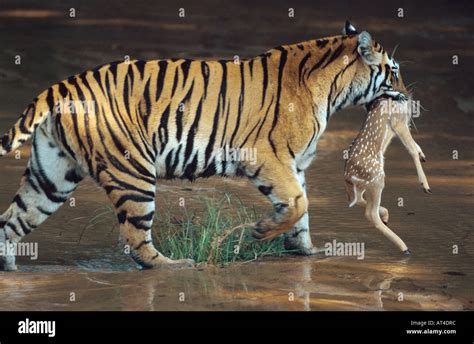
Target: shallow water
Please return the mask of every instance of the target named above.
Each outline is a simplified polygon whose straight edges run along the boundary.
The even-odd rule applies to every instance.
[[[385,21],[368,19],[373,14],[354,9],[352,18],[357,18],[383,43],[388,45],[400,40],[399,58],[414,61],[401,67],[406,83],[417,80],[416,94],[429,111],[416,121],[419,132],[413,134],[429,159],[424,166],[433,194],[425,195],[419,186],[411,159],[399,142],[394,142],[387,152],[386,168],[387,178],[382,204],[390,210],[390,227],[408,244],[413,254],[410,258],[401,256],[397,249],[368,224],[360,208],[348,208],[344,189],[342,151],[347,148],[363,121],[363,110],[351,109],[335,115],[319,145],[318,158],[307,173],[313,242],[320,247],[332,241],[365,243],[365,259],[359,260],[355,257],[303,257],[287,256],[228,266],[224,268],[202,267],[191,270],[155,270],[139,271],[131,260],[122,254],[118,246],[118,228],[115,220],[89,225],[92,218],[107,209],[108,202],[104,193],[90,180],[86,180],[74,195],[76,207],[64,206],[26,240],[39,243],[39,259],[18,258],[20,271],[16,273],[0,272],[0,310],[447,310],[474,309],[473,226],[472,214],[474,190],[473,116],[474,104],[472,93],[474,79],[465,77],[472,74],[472,63],[466,63],[474,54],[472,35],[473,21],[465,16],[466,10],[453,5],[444,11],[452,15],[442,20],[433,9],[407,8],[416,11],[424,10],[425,25],[409,20],[397,31],[390,31],[384,23],[401,26],[383,10],[378,10]],[[307,32],[310,27],[318,36],[339,32],[341,18],[327,18],[313,7],[301,4],[297,13],[301,13],[298,23],[275,25],[280,7],[261,8],[248,14],[249,27],[241,28],[238,19],[228,18],[220,6],[178,25],[172,15],[165,11],[146,10],[145,2],[139,1],[132,11],[126,11],[120,6],[107,13],[108,24],[98,29],[107,6],[101,1],[82,6],[83,16],[79,22],[67,21],[55,12],[64,10],[56,1],[42,7],[49,11],[36,18],[25,18],[0,9],[0,40],[5,43],[0,66],[0,131],[5,131],[30,99],[48,84],[88,67],[115,60],[125,52],[145,58],[164,56],[199,56],[232,57],[236,51],[252,56],[282,42],[295,42],[315,36]],[[195,183],[176,181],[159,183],[158,208],[162,209],[182,196],[190,209],[200,209],[202,196],[220,197],[225,191],[264,211],[270,210],[269,204],[246,180],[213,178]],[[0,165],[0,209],[7,208],[16,191],[28,157],[28,146],[19,161],[10,156],[2,158]],[[13,69],[7,59],[18,49],[25,53],[26,61],[19,69]],[[448,63],[453,51],[460,52],[463,62],[454,68]],[[345,9],[336,4],[324,6],[325,11],[336,13]],[[231,10],[240,15],[244,8],[238,0]],[[41,36],[33,43],[29,33],[33,28]],[[459,160],[452,160],[452,150],[459,150]],[[134,20],[142,12],[148,13],[142,21]],[[260,35],[250,35],[258,23]],[[453,254],[453,245],[459,245],[459,254]],[[435,44],[434,36],[444,41],[442,45]],[[399,196],[403,198],[404,206],[398,207]],[[267,18],[257,18],[265,9]],[[216,30],[225,24],[228,31]],[[70,301],[71,292],[75,293],[75,301]],[[34,49],[42,44],[49,49]],[[430,25],[437,20],[443,25]],[[19,7],[7,1],[11,8]],[[178,299],[183,291],[184,301]],[[199,11],[190,4],[190,10]]]

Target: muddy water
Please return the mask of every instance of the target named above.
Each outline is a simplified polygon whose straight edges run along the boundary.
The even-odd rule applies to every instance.
[[[0,310],[439,310],[474,309],[473,226],[472,214],[474,191],[473,175],[474,159],[472,76],[473,38],[473,21],[465,17],[466,8],[453,5],[443,11],[441,2],[437,9],[409,7],[409,11],[424,14],[424,24],[409,19],[402,25],[382,10],[375,14],[351,8],[351,14],[381,42],[389,46],[401,41],[398,59],[412,61],[402,66],[405,82],[419,81],[415,94],[428,110],[416,122],[419,132],[413,135],[428,157],[425,170],[434,194],[425,196],[418,184],[413,164],[401,145],[395,141],[387,152],[386,170],[387,176],[382,204],[390,210],[390,226],[409,245],[412,257],[402,257],[394,246],[366,222],[361,209],[347,207],[342,176],[343,164],[342,153],[360,128],[363,118],[362,109],[350,109],[335,115],[320,143],[318,158],[307,174],[313,240],[318,247],[333,241],[365,243],[365,260],[354,257],[281,257],[220,268],[204,267],[192,270],[158,270],[140,271],[118,248],[118,228],[115,220],[90,224],[92,220],[107,210],[108,202],[103,192],[87,179],[74,195],[76,207],[64,206],[26,240],[39,243],[39,259],[19,258],[19,273],[0,273]],[[6,1],[6,7],[0,9],[0,36],[6,47],[0,54],[0,131],[5,131],[27,102],[50,83],[88,67],[128,54],[150,59],[160,56],[231,57],[237,53],[250,56],[283,42],[292,42],[339,32],[341,18],[322,14],[348,11],[340,5],[324,5],[324,13],[302,2],[298,5],[296,22],[280,24],[279,11],[289,6],[245,10],[244,3],[233,2],[231,12],[249,18],[246,27],[213,2],[208,3],[213,9],[203,13],[190,3],[188,13],[199,12],[184,22],[178,22],[168,8],[150,9],[141,1],[131,10],[118,6],[111,9],[104,2],[82,3],[80,20],[74,22],[63,17],[63,11],[71,6],[54,1],[38,10],[37,6],[25,4],[30,12],[13,11],[17,6]],[[245,180],[213,178],[195,183],[176,181],[159,183],[158,209],[171,205],[180,197],[185,197],[188,207],[200,209],[203,196],[219,196],[227,192],[264,211],[270,208],[265,199]],[[12,155],[2,159],[0,166],[0,209],[6,209],[16,191],[28,157],[28,146],[17,161]],[[22,52],[24,64],[13,68],[10,58],[18,51]],[[454,67],[450,59],[454,53],[460,54],[460,64]],[[452,159],[453,149],[458,151],[459,159]],[[75,302],[70,301],[70,292],[76,293]],[[178,301],[181,291],[185,296],[184,302]],[[459,247],[457,254],[453,254],[453,244]],[[39,35],[32,41],[31,31]]]

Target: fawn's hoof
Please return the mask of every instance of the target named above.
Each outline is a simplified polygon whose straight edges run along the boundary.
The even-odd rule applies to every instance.
[[[408,248],[407,250],[403,251],[403,254],[406,256],[411,256],[411,252]]]

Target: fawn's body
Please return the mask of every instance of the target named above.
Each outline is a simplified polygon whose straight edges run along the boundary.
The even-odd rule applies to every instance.
[[[365,207],[365,215],[370,222],[406,254],[411,254],[405,243],[387,226],[389,215],[388,210],[380,205],[385,176],[384,169],[384,153],[394,136],[398,136],[411,155],[415,164],[419,180],[425,192],[430,193],[430,189],[420,161],[425,161],[424,154],[411,135],[409,126],[411,115],[407,108],[408,103],[385,98],[381,98],[373,102],[370,108],[364,125],[351,147],[345,169],[345,179],[346,189],[351,207],[355,204]]]

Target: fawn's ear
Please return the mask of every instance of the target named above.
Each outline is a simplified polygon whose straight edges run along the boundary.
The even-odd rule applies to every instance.
[[[345,25],[342,31],[342,34],[345,35],[349,35],[358,34],[358,32],[354,25],[353,25],[348,21],[350,20],[346,20]]]
[[[357,50],[360,55],[366,64],[374,65],[382,63],[382,53],[375,50],[374,47],[373,41],[370,34],[366,31],[364,31],[359,34],[358,39],[358,46]]]

